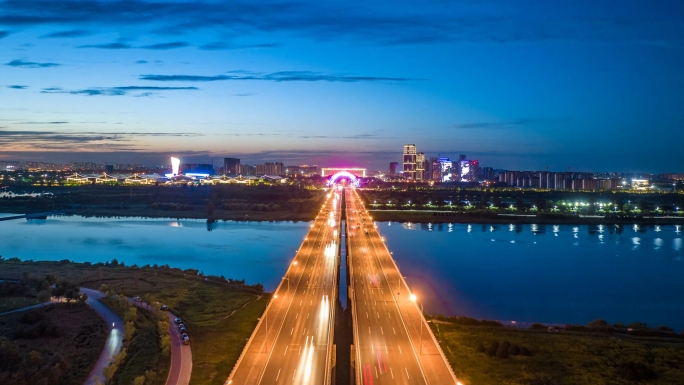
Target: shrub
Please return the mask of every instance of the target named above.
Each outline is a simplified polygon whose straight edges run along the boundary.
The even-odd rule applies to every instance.
[[[499,342],[497,340],[490,344],[490,346],[485,350],[485,354],[486,354],[491,357],[495,355],[497,351],[499,346]]]
[[[546,326],[540,323],[533,323],[530,327],[530,329],[535,330],[543,330],[547,328]]]
[[[501,359],[505,359],[509,357],[509,349],[511,345],[508,340],[504,340],[498,347],[496,352],[496,356]]]
[[[650,367],[640,362],[629,361],[629,362],[624,363],[618,367],[618,374],[623,378],[629,381],[636,381],[651,380],[656,378],[657,376],[656,372]]]
[[[604,328],[608,326],[609,325],[608,322],[602,319],[597,319],[588,323],[587,326],[591,328]]]

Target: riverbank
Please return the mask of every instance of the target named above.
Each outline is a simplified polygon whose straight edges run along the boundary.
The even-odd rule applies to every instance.
[[[611,333],[611,326],[604,327],[548,328],[538,324],[529,329],[502,326],[494,321],[482,322],[464,322],[471,319],[441,318],[431,320],[430,325],[456,375],[463,384],[492,385],[504,384],[515,385],[544,384],[629,384],[638,381],[646,381],[650,384],[677,384],[684,378],[684,367],[679,363],[684,362],[684,340],[682,335],[673,333],[669,338],[665,336],[634,335]]]
[[[64,260],[59,262],[12,260],[0,260],[0,279],[21,279],[24,272],[39,277],[51,274],[60,279],[64,278],[88,288],[99,289],[104,285],[118,293],[131,297],[139,296],[147,303],[166,304],[172,312],[181,317],[189,332],[192,343],[192,384],[223,384],[255,326],[267,303],[261,285],[245,285],[242,281],[227,280],[222,277],[201,275],[197,270],[170,268],[166,266],[125,266],[115,261],[105,264],[75,263]]]
[[[128,217],[151,218],[199,219],[204,220],[208,219],[206,207],[192,207],[188,210],[156,210],[146,206],[140,205],[138,206],[121,208],[116,206],[112,207],[94,207],[60,210],[66,215],[76,215],[86,217]],[[302,221],[307,222],[313,220],[318,212],[303,212],[281,211],[266,212],[239,210],[237,211],[216,209],[211,219],[214,221],[256,221],[258,222],[289,221],[297,222]],[[0,213],[5,214],[17,214],[19,208],[5,207],[0,207]],[[19,214],[28,214],[40,212],[40,210],[21,210]]]
[[[604,217],[590,217],[559,215],[521,215],[475,214],[440,211],[400,210],[394,211],[384,210],[368,210],[374,221],[386,222],[390,221],[395,222],[428,223],[493,224],[538,224],[561,225],[597,225],[601,224],[634,225],[684,225],[684,217],[676,218],[650,218],[642,217],[626,218]]]

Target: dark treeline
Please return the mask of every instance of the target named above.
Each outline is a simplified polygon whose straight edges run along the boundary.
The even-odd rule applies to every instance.
[[[597,214],[602,211],[630,213],[637,212],[647,212],[672,213],[684,210],[684,193],[651,193],[628,191],[585,192],[487,188],[434,188],[414,186],[400,188],[385,188],[374,190],[362,190],[361,195],[368,209],[417,210],[442,210],[451,211],[497,209],[512,209],[523,212]]]
[[[105,207],[116,209],[127,209],[133,206],[144,206],[157,210],[186,211],[205,206],[209,212],[219,209],[230,210],[263,211],[286,211],[304,212],[317,210],[323,200],[323,192],[291,185],[281,186],[258,185],[254,186],[236,185],[214,186],[113,186],[91,185],[75,187],[45,187],[38,190],[32,189],[23,192],[38,192],[51,193],[39,197],[17,196],[11,198],[7,197],[0,199],[0,209],[6,211],[10,210],[34,212],[39,211],[62,210]]]

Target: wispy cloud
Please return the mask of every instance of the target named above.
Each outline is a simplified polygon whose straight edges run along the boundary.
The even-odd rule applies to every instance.
[[[134,48],[134,47],[126,43],[120,42],[115,42],[113,43],[98,44],[84,45],[78,46],[78,48],[93,48],[104,49],[117,50],[130,49]]]
[[[263,48],[277,48],[281,46],[280,44],[274,43],[245,44],[234,44],[218,41],[220,42],[214,42],[197,47],[202,50],[207,50],[211,51],[216,50],[236,50],[240,49]]]
[[[539,120],[524,118],[526,119],[519,119],[510,121],[498,122],[483,122],[463,123],[454,125],[453,128],[458,129],[462,129],[466,130],[473,129],[501,129],[512,128],[520,126],[533,124],[539,122]]]
[[[681,9],[677,7],[653,7],[647,2],[626,2],[613,1],[606,5],[587,0],[553,2],[492,0],[482,2],[470,1],[426,1],[419,7],[395,4],[391,7],[381,6],[382,2],[370,2],[365,8],[338,2],[298,2],[293,0],[231,1],[148,1],[138,0],[116,1],[67,1],[41,0],[7,0],[0,2],[0,25],[27,27],[44,25],[87,26],[97,25],[104,29],[116,30],[122,26],[142,27],[158,34],[180,34],[211,29],[215,31],[237,31],[247,36],[257,34],[290,35],[314,40],[351,39],[368,44],[433,44],[447,42],[489,42],[495,44],[526,41],[568,40],[590,42],[612,41],[675,45],[681,47],[684,34],[684,27],[681,22]],[[619,6],[620,12],[613,11]]]
[[[302,81],[309,82],[316,82],[320,81],[329,82],[405,82],[419,79],[388,77],[366,76],[354,76],[335,74],[331,74],[308,71],[284,71],[267,74],[262,74],[240,70],[238,71],[230,71],[228,75],[205,76],[197,75],[156,75],[152,74],[142,75],[138,79],[151,81],[176,82],[206,82],[236,80],[256,80],[280,82]]]
[[[61,88],[46,88],[41,91],[41,93],[52,94],[66,94],[90,96],[123,96],[135,92],[142,92],[142,94],[138,94],[133,96],[153,96],[156,92],[163,91],[194,90],[198,90],[198,87],[158,87],[136,86],[122,86],[120,87],[98,87],[76,90],[65,90]]]
[[[192,45],[186,42],[174,42],[162,43],[140,46],[134,46],[122,41],[117,42],[98,44],[91,44],[78,46],[77,48],[94,48],[99,49],[120,50],[135,49],[158,50],[168,50],[182,48],[187,47]]]
[[[145,60],[139,60],[134,63],[136,64],[146,64],[149,62]]]
[[[9,62],[4,65],[15,67],[26,68],[47,68],[60,66],[60,64],[47,62],[45,63],[32,62],[20,60],[13,60]]]
[[[138,48],[151,50],[166,50],[182,48],[190,46],[190,44],[186,42],[171,42],[167,43],[161,43],[143,46],[138,47]]]
[[[164,133],[160,132],[152,133],[105,132],[51,131],[23,130],[0,130],[0,146],[8,151],[28,148],[50,150],[91,150],[114,151],[143,151],[147,145],[142,145],[139,141],[139,137],[185,137],[202,136],[202,134],[190,133]]]
[[[242,97],[247,97],[256,95],[256,93],[239,93],[237,94],[233,94],[233,96]]]
[[[93,34],[93,31],[83,30],[66,30],[64,31],[54,32],[43,36],[40,38],[73,38],[89,36]]]
[[[0,31],[0,39],[4,38],[10,35],[10,31]]]
[[[7,88],[21,90],[28,88],[28,86],[20,85],[8,85]]]
[[[21,124],[40,125],[44,125],[42,124],[49,125],[54,125],[67,124],[70,122],[64,121],[60,121],[42,122],[30,121],[26,121],[24,122],[16,122],[13,124]]]

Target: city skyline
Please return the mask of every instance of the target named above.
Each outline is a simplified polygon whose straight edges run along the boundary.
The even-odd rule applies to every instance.
[[[655,7],[635,2],[552,3],[530,0],[512,4],[497,0],[483,3],[435,2],[398,4],[375,1],[356,8],[323,1],[308,5],[284,2],[237,3],[213,2],[70,2],[0,1],[0,96],[3,100],[0,128],[0,159],[161,164],[172,155],[198,163],[214,157],[234,156],[253,163],[279,161],[291,164],[351,165],[384,170],[389,162],[401,160],[401,145],[414,142],[427,156],[455,156],[464,153],[492,168],[531,169],[643,172],[676,172],[684,157],[677,145],[684,139],[680,69],[684,65],[682,3],[666,1]]]

